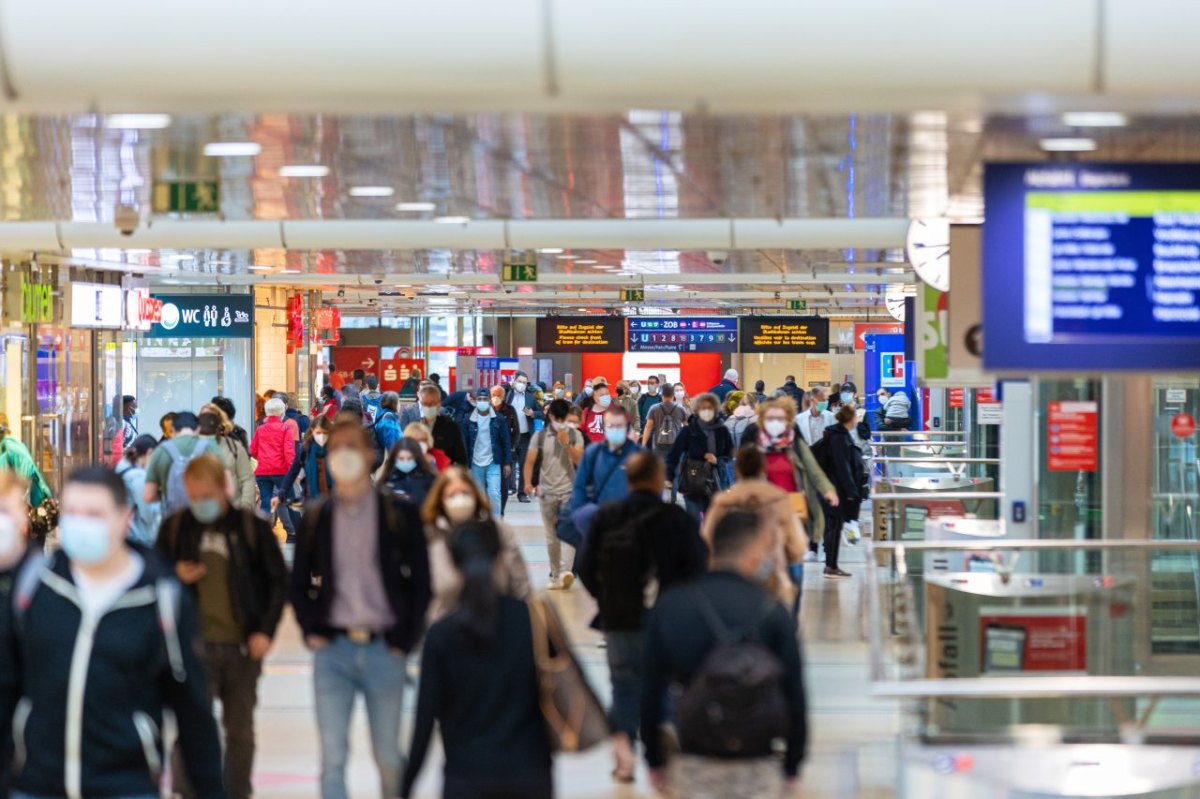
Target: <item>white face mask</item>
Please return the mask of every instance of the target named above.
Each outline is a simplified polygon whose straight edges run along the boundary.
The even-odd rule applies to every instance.
[[[19,542],[20,536],[17,526],[8,514],[0,514],[0,558],[11,553],[17,546]]]
[[[328,434],[314,434],[313,440],[318,446],[323,447],[327,444],[328,440]]]
[[[367,474],[367,464],[362,454],[354,449],[344,447],[328,455],[327,462],[331,474],[335,482],[340,482],[352,484],[361,480]]]
[[[438,415],[440,410],[438,406],[426,406],[422,405],[420,408],[420,412],[423,418],[430,420],[436,418]]]
[[[514,385],[514,390],[518,393],[525,393],[527,386],[527,384],[523,382],[515,382]]]
[[[710,409],[703,409],[698,412],[698,415],[701,420],[705,422],[711,422],[715,417],[715,412]]]
[[[778,438],[783,435],[787,428],[786,420],[772,419],[766,421],[764,426],[767,433],[773,438]]]
[[[552,428],[556,431],[560,431],[566,428],[568,424],[556,420],[552,420]]]
[[[579,429],[579,422],[569,421],[566,424],[568,428],[573,429]]]
[[[446,517],[453,523],[461,523],[469,520],[474,517],[477,511],[477,501],[472,495],[459,493],[445,498],[443,502]]]

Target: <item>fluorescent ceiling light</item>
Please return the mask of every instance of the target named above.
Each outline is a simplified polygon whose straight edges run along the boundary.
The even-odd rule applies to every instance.
[[[252,271],[269,271],[275,268],[271,266],[259,265],[251,265],[246,268]]]
[[[428,212],[436,210],[436,204],[432,202],[401,202],[396,205],[395,210],[405,212]]]
[[[112,129],[147,130],[165,129],[171,125],[171,115],[156,113],[125,113],[121,114],[111,114],[105,118],[105,127]]]
[[[393,187],[387,186],[354,186],[349,191],[350,196],[364,198],[391,197],[395,191]]]
[[[1119,112],[1099,111],[1085,111],[1083,112],[1067,112],[1062,115],[1062,124],[1073,127],[1123,127],[1129,125],[1128,115]]]
[[[470,220],[470,218],[465,216],[441,216],[435,218],[433,221],[444,224],[467,224]]]
[[[280,274],[301,274],[303,270],[297,269],[283,269]]]
[[[576,259],[576,265],[594,265],[598,263],[598,261],[591,259]]]
[[[322,178],[329,174],[329,167],[322,165],[284,165],[279,170],[279,176],[286,178]]]
[[[560,260],[568,261],[572,261],[576,260],[577,256],[572,255],[568,254],[560,254],[556,256]]]
[[[537,251],[541,254],[556,255],[563,253],[563,249],[561,248],[547,247],[549,248],[541,248]]]
[[[262,149],[261,145],[255,142],[213,142],[204,146],[204,155],[212,157],[251,157],[259,155]]]
[[[587,312],[588,310],[587,308],[581,307],[577,309],[580,312]]]
[[[1043,138],[1039,144],[1042,150],[1048,152],[1089,152],[1097,149],[1097,142],[1089,138],[1069,137]]]

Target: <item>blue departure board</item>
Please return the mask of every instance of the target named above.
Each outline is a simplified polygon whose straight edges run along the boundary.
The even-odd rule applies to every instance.
[[[738,319],[734,317],[628,317],[628,350],[632,352],[681,352],[729,353],[738,352]]]
[[[1200,166],[1187,164],[1036,163],[987,165],[985,172],[985,222],[983,228],[983,356],[985,369],[1024,371],[1189,370],[1200,368]]]

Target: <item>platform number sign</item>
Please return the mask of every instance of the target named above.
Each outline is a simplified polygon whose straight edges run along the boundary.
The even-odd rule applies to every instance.
[[[889,388],[906,386],[906,369],[907,365],[904,354],[900,352],[884,352],[879,354],[880,360],[880,366],[881,386]]]

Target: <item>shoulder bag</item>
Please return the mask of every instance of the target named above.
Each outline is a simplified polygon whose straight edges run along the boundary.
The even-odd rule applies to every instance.
[[[538,682],[540,707],[547,724],[548,738],[553,751],[580,752],[590,749],[608,739],[612,731],[606,712],[587,680],[580,665],[572,653],[563,625],[550,605],[542,597],[532,597],[527,603],[530,615],[534,662]]]

